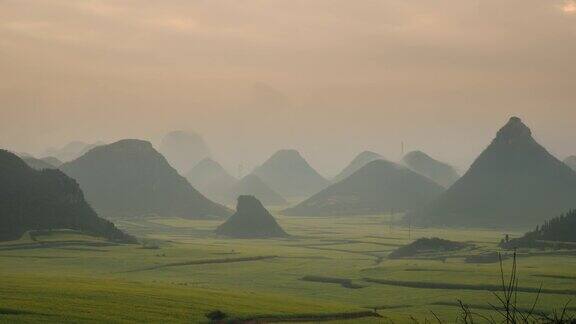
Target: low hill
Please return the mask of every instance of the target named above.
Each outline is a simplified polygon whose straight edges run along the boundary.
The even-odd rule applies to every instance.
[[[389,258],[394,258],[413,257],[424,254],[429,254],[447,252],[451,251],[460,250],[468,246],[468,244],[459,242],[451,241],[443,239],[437,238],[421,238],[407,245],[401,247],[392,252],[389,256]]]
[[[36,170],[30,167],[19,157],[7,151],[0,150],[0,213],[0,240],[9,240],[18,239],[25,232],[34,230],[67,229],[78,230],[88,234],[103,237],[113,241],[126,242],[135,242],[134,238],[117,229],[112,223],[99,217],[85,200],[82,191],[75,181],[58,170],[50,169]]]
[[[224,202],[227,194],[238,181],[236,178],[231,175],[217,162],[210,158],[205,158],[193,167],[186,175],[187,180],[198,190],[209,198],[216,201]]]
[[[431,180],[395,163],[383,160],[375,160],[345,179],[330,186],[296,206],[282,211],[286,215],[309,216],[342,215],[365,215],[407,211],[421,207],[435,198],[445,189]]]
[[[255,175],[251,174],[243,178],[232,187],[228,194],[228,202],[236,201],[239,196],[246,195],[254,196],[266,206],[279,206],[288,205],[288,202],[281,196],[273,190]]]
[[[297,150],[280,150],[273,155],[263,164],[255,169],[253,173],[274,190],[285,198],[299,198],[306,197],[319,191],[327,186],[329,182],[310,166]]]
[[[407,167],[420,174],[429,178],[444,187],[449,188],[452,184],[458,180],[459,176],[455,168],[448,164],[434,159],[425,153],[420,151],[412,151],[405,155],[402,161]]]
[[[279,225],[274,218],[263,206],[260,201],[253,196],[246,195],[238,197],[237,210],[228,220],[216,229],[216,234],[239,238],[259,238],[286,237],[288,235]]]
[[[498,132],[491,144],[485,149],[461,178],[436,200],[418,212],[410,214],[406,219],[412,219],[414,223],[425,225],[497,227],[511,227],[520,228],[533,227],[545,220],[550,213],[560,213],[573,207],[576,200],[576,173],[552,155],[533,138],[531,130],[517,117],[512,117]]]
[[[383,158],[380,154],[369,151],[364,151],[359,154],[333,179],[333,182],[337,182],[342,180],[353,174],[355,172],[374,160],[383,159]]]
[[[569,166],[569,167],[575,171],[576,171],[576,157],[575,155],[567,157],[564,161],[564,163]]]
[[[84,191],[88,200],[100,214],[112,217],[121,216],[129,217],[151,215],[191,218],[224,217],[230,215],[229,209],[209,200],[192,187],[189,182],[170,166],[164,157],[154,149],[149,142],[131,139],[127,139],[111,144],[97,147],[76,160],[63,165],[59,168],[70,176],[77,180]]]

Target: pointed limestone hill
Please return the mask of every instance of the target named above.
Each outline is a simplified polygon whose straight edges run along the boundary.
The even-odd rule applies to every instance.
[[[458,180],[459,176],[455,168],[450,165],[434,159],[425,153],[420,151],[412,151],[404,156],[402,161],[407,167],[420,174],[427,177],[446,188],[449,188],[452,184]]]
[[[296,206],[283,211],[285,215],[308,216],[353,215],[368,215],[406,211],[421,207],[435,198],[444,190],[441,186],[429,179],[416,173],[405,167],[385,160],[374,160],[350,176],[341,181],[330,186]]]
[[[233,186],[228,195],[228,202],[234,202],[239,196],[246,195],[254,196],[266,206],[283,206],[288,205],[288,202],[280,195],[273,190],[255,175],[251,174],[246,176]]]
[[[12,240],[20,238],[24,232],[35,230],[66,229],[78,230],[88,234],[103,237],[113,241],[126,242],[135,242],[134,238],[117,229],[112,223],[99,217],[85,200],[84,196],[77,183],[59,170],[47,169],[39,171],[30,167],[21,159],[8,151],[0,150],[0,213],[0,240]]]
[[[329,181],[324,178],[315,170],[307,162],[296,150],[279,150],[263,164],[255,169],[253,173],[274,190],[285,198],[299,198],[306,197],[319,191],[328,185]]]
[[[216,229],[216,234],[221,235],[238,238],[262,238],[287,237],[288,235],[279,225],[274,218],[263,206],[260,201],[253,196],[245,195],[238,197],[238,200],[236,213],[231,216],[228,220]]]
[[[369,151],[364,151],[358,155],[335,177],[334,176],[333,182],[337,182],[342,180],[353,174],[355,172],[363,167],[367,164],[375,160],[384,159],[380,154]]]
[[[78,181],[86,195],[87,199],[100,214],[112,217],[123,216],[138,216],[153,215],[171,217],[197,218],[216,217],[224,217],[230,214],[228,209],[209,200],[192,187],[187,180],[171,167],[163,156],[155,150],[149,142],[131,139],[125,139],[109,145],[96,147],[78,159],[63,165],[59,168]]]
[[[407,218],[417,223],[450,226],[513,227],[532,227],[542,222],[551,214],[558,214],[573,207],[576,202],[576,173],[552,155],[543,147],[535,141],[529,128],[518,117],[512,117],[506,125],[498,131],[497,136],[475,161],[465,175],[436,200],[420,211],[410,214]]]
[[[174,131],[165,135],[165,136],[162,140],[159,150],[166,158],[171,165],[182,174],[186,174],[191,168],[205,158],[210,157],[211,153],[210,150],[202,137],[198,134],[192,132],[178,131]]]
[[[564,161],[564,163],[569,166],[569,167],[575,171],[576,171],[576,157],[575,155],[567,157]]]
[[[239,181],[227,172],[219,163],[210,158],[205,158],[193,167],[186,175],[187,180],[192,184],[192,186],[211,199],[220,202],[225,202],[225,198],[234,185]]]

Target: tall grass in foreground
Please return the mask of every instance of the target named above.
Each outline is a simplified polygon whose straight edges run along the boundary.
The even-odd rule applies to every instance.
[[[570,301],[563,305],[561,310],[554,310],[550,313],[537,312],[536,309],[542,289],[542,283],[531,306],[528,308],[521,307],[518,303],[518,294],[519,290],[518,283],[518,273],[516,253],[514,251],[511,270],[508,279],[505,273],[501,254],[499,254],[499,260],[502,290],[498,291],[492,292],[498,302],[494,304],[489,303],[490,309],[494,311],[496,315],[485,315],[473,311],[470,306],[459,300],[460,312],[457,320],[466,324],[473,324],[478,320],[485,323],[528,324],[526,323],[576,323],[576,318],[572,315],[567,315],[567,308]],[[438,322],[443,323],[434,313],[432,313]]]

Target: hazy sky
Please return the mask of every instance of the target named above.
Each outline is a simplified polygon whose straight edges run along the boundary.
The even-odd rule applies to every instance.
[[[464,168],[488,143],[510,115],[519,115],[533,130],[538,140],[560,158],[576,153],[576,1],[555,0],[361,0],[100,0],[0,0],[0,147],[37,153],[50,146],[61,146],[72,140],[109,141],[127,137],[158,140],[164,132],[176,129],[193,130],[203,135],[217,157],[231,168],[240,161],[253,166],[280,148],[298,148],[323,174],[334,174],[360,151],[369,148],[394,160],[400,158],[400,142],[405,141],[407,149],[419,149]]]

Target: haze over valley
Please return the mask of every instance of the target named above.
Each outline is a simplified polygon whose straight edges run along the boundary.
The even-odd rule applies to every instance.
[[[0,0],[0,323],[514,323],[576,323],[576,307],[569,302],[576,297],[576,66],[576,0],[524,0],[424,1],[265,0],[155,1],[113,0]]]

